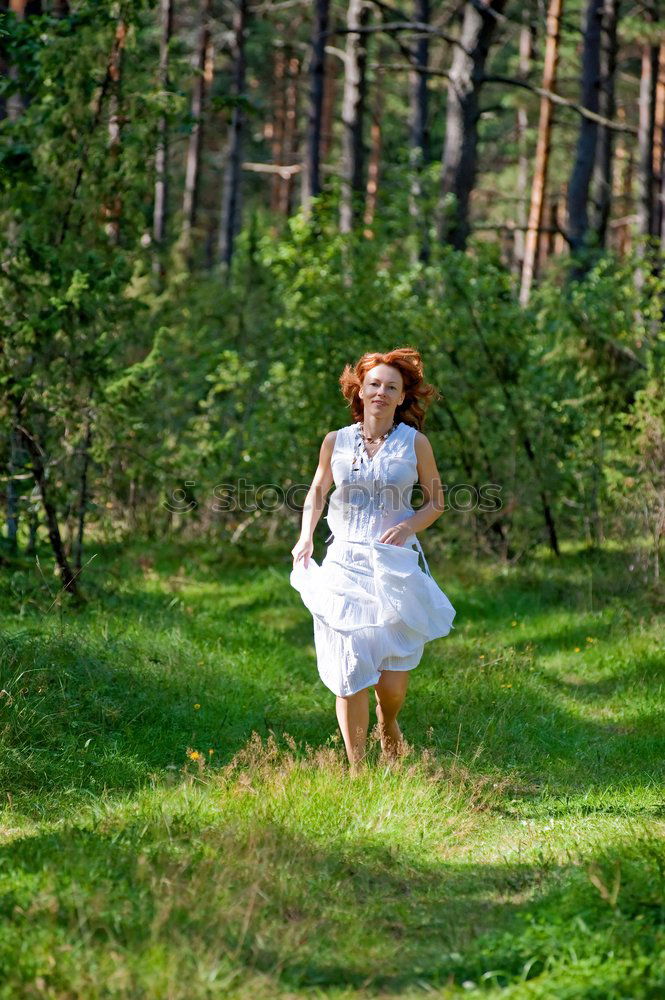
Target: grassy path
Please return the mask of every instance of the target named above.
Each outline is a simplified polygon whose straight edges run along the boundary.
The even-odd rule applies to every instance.
[[[366,774],[351,782],[344,768],[332,697],[317,679],[310,617],[288,584],[288,563],[236,567],[192,548],[147,551],[100,549],[89,571],[86,609],[60,613],[39,581],[19,571],[4,573],[0,595],[0,782],[0,998],[227,998],[364,997],[657,998],[665,996],[665,759],[663,602],[629,574],[620,551],[590,558],[567,552],[557,564],[545,554],[526,567],[440,565],[432,569],[459,612],[452,636],[431,644],[413,678],[401,722],[413,751],[395,768],[382,767],[374,739]]]

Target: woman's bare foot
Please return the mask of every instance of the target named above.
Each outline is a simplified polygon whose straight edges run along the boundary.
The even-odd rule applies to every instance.
[[[365,756],[357,760],[353,760],[349,762],[349,776],[352,778],[356,778],[363,774],[366,770],[366,759]]]
[[[379,722],[379,733],[382,750],[382,756],[389,761],[397,760],[401,755],[403,751],[404,745],[403,735],[396,720],[389,723]]]

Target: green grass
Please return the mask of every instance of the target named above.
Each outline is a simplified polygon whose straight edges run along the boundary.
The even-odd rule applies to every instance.
[[[66,608],[40,573],[18,563],[2,571],[0,626],[0,997],[105,998],[364,998],[368,997],[653,998],[665,997],[665,763],[663,597],[629,572],[621,549],[591,556],[569,549],[558,562],[543,552],[521,567],[443,561],[432,569],[457,609],[456,631],[431,645],[414,674],[401,720],[411,751],[396,767],[382,766],[374,736],[365,773],[349,780],[335,721],[333,697],[317,678],[310,616],[288,583],[288,556],[267,552],[253,566],[192,545],[150,550],[137,544],[124,549],[100,546],[87,571],[85,608]]]

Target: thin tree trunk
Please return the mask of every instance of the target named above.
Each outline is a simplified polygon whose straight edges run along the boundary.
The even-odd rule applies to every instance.
[[[470,229],[469,216],[469,203],[476,176],[479,111],[479,97],[487,57],[500,15],[505,7],[505,0],[489,0],[485,4],[468,1],[464,6],[463,20],[459,45],[455,45],[447,91],[446,124],[442,169],[441,203],[439,215],[438,236],[441,241],[461,250],[465,248]]]
[[[321,164],[325,163],[332,146],[334,135],[334,127],[336,119],[336,98],[338,87],[338,61],[336,57],[326,60],[326,72],[324,78],[324,87],[322,117],[321,152]]]
[[[466,446],[466,437],[460,424],[445,397],[441,404],[448,414],[452,425],[459,439],[459,455],[468,480],[476,492],[480,494],[481,485],[477,480],[477,474],[470,454]],[[504,559],[510,559],[515,555],[508,538],[510,530],[510,524],[498,513],[495,520],[490,523],[489,529],[499,539],[500,553]],[[497,479],[494,474],[490,457],[482,437],[482,433],[478,433],[474,443],[478,448],[481,454],[485,472],[485,482],[496,483]],[[471,408],[475,421],[477,432],[483,424],[483,419],[479,417],[476,407],[472,403]],[[460,362],[452,351],[447,351],[448,356],[451,362],[457,369],[461,370]],[[437,423],[440,429],[445,429],[440,418],[433,409],[431,419]],[[490,542],[491,548],[496,551],[495,547]]]
[[[79,486],[79,493],[77,505],[77,529],[73,548],[74,564],[76,570],[80,573],[82,566],[82,560],[85,520],[89,495],[88,482],[88,473],[90,461],[90,449],[92,441],[92,415],[89,411],[86,418],[86,425],[85,436],[83,444]]]
[[[664,187],[665,177],[665,43],[661,43],[659,49],[658,70],[656,90],[653,159],[653,169],[655,185],[654,219],[652,228],[653,234],[662,238],[662,234],[665,229],[665,191]]]
[[[232,261],[236,233],[240,222],[241,204],[241,153],[245,116],[241,101],[244,96],[246,68],[245,39],[249,5],[248,0],[237,0],[234,18],[234,59],[232,92],[236,101],[233,108],[228,137],[227,152],[227,164],[224,181],[219,239],[219,261],[228,269]]]
[[[565,191],[558,196],[554,203],[554,210],[552,220],[552,227],[554,231],[552,252],[554,256],[561,256],[567,249],[567,243],[564,234],[567,230],[566,207],[566,202]]]
[[[528,114],[526,102],[520,100],[517,110],[517,133],[518,163],[516,192],[518,199],[517,215],[518,219],[518,227],[515,232],[513,265],[516,272],[520,274],[523,262],[528,209],[528,189],[529,167],[528,142]],[[522,15],[522,24],[519,41],[519,74],[521,79],[527,82],[530,74],[533,48],[533,32],[529,19],[529,11],[524,11]]]
[[[315,14],[311,40],[310,87],[308,129],[302,186],[302,205],[305,212],[309,211],[311,200],[321,194],[321,155],[326,63],[325,58],[325,34],[328,29],[330,0],[315,0]]]
[[[578,139],[575,159],[569,183],[568,194],[569,239],[572,253],[579,253],[586,244],[589,226],[588,211],[589,193],[596,155],[598,124],[592,119],[581,117],[579,125]],[[596,113],[600,111],[599,89],[601,70],[601,28],[604,0],[588,0],[587,6],[582,58],[581,105]],[[582,277],[588,268],[582,264],[575,270],[576,277]]]
[[[632,227],[628,220],[629,208],[633,202],[633,184],[634,162],[632,149],[623,146],[620,147],[622,168],[620,181],[621,191],[621,204],[624,214],[617,229],[616,248],[619,255],[624,256],[630,252],[632,247]]]
[[[37,538],[39,522],[37,509],[35,505],[31,504],[28,510],[28,526],[29,534],[28,543],[26,549],[26,554],[33,555],[36,553],[37,545]]]
[[[548,97],[542,96],[540,104],[538,135],[528,225],[525,240],[525,249],[520,292],[520,303],[525,306],[528,301],[534,276],[539,234],[542,223],[543,206],[547,182],[553,111],[553,105]],[[543,76],[543,90],[554,91],[556,86],[561,16],[563,9],[563,0],[550,0],[547,18],[547,36]]]
[[[273,164],[278,166],[283,163],[284,153],[284,139],[286,128],[286,100],[285,85],[287,56],[284,45],[280,43],[274,50],[272,98],[271,146]],[[282,176],[276,171],[271,177],[270,194],[270,207],[272,213],[278,214],[280,210]]]
[[[127,35],[127,24],[122,18],[116,23],[115,44],[109,64],[109,73],[110,77],[108,133],[109,137],[109,155],[111,166],[111,176],[115,181],[119,175],[119,163],[121,152],[121,134],[122,126],[121,107],[122,57]],[[115,193],[105,207],[105,214],[108,220],[106,229],[111,243],[118,245],[120,238],[120,223],[122,211],[122,200],[119,183],[114,183]]]
[[[654,211],[654,188],[653,153],[655,114],[655,97],[658,66],[658,47],[645,43],[642,48],[641,70],[639,100],[638,147],[638,186],[637,229],[640,236],[648,236],[653,233]]]
[[[379,71],[377,78],[376,94],[370,129],[370,148],[368,162],[365,209],[363,218],[364,226],[364,236],[370,239],[374,237],[373,226],[377,207],[383,135],[382,137],[382,121],[384,90],[382,83],[382,75]]]
[[[429,98],[428,77],[426,70],[429,62],[429,37],[424,33],[415,40],[413,55],[416,65],[409,75],[410,119],[410,186],[409,211],[416,242],[415,258],[425,263],[430,257],[428,215],[424,203],[424,192],[423,187],[424,171],[429,159],[428,102]],[[419,23],[429,24],[430,16],[430,0],[414,0],[414,20]]]
[[[528,461],[534,472],[544,520],[551,549],[558,556],[560,552],[555,521],[548,493],[544,485],[540,464],[535,451],[520,408],[516,402],[500,361],[496,357],[485,336],[484,328],[481,318],[477,315],[474,302],[468,296],[466,290],[459,286],[457,287],[467,306],[472,326],[484,354],[501,390],[506,403],[506,408],[512,417],[526,454]]]
[[[34,477],[39,489],[50,542],[60,572],[63,588],[76,597],[80,597],[76,577],[67,559],[60,531],[56,509],[50,494],[43,458],[43,452],[35,438],[24,426],[19,425],[18,429],[32,462],[32,469]]]
[[[9,551],[14,554],[18,551],[18,540],[17,542],[19,520],[18,503],[18,495],[15,482],[15,475],[20,466],[20,441],[18,431],[12,426],[9,433],[9,457],[7,469],[8,476],[7,480],[6,501],[7,540]]]
[[[154,245],[153,272],[161,285],[165,272],[164,247],[167,225],[168,195],[168,120],[165,112],[159,118],[157,130],[158,134],[155,155],[155,181],[153,223],[153,241]],[[161,30],[160,41],[160,54],[158,82],[164,100],[169,87],[169,47],[171,38],[173,21],[173,0],[161,0],[160,5]]]
[[[197,54],[196,73],[191,102],[191,113],[192,125],[187,146],[180,241],[180,246],[187,257],[191,251],[193,230],[196,223],[201,153],[203,134],[203,120],[206,89],[206,68],[211,40],[210,26],[211,0],[201,0],[201,16]]]
[[[614,134],[613,130],[603,125],[599,125],[592,188],[591,217],[590,224],[599,247],[605,247],[607,240],[607,229],[612,205],[613,173],[613,154]],[[620,6],[620,0],[605,0],[601,25],[600,77],[599,107],[601,115],[608,120],[614,120],[616,112],[615,85],[618,44],[617,43],[617,30]]]
[[[557,214],[558,200],[556,196],[552,196],[548,198],[544,207],[545,225],[545,230],[544,237],[539,241],[538,260],[538,268],[541,273],[548,261],[554,254],[556,231],[558,220]]]
[[[287,62],[287,69],[285,99],[285,113],[283,146],[281,163],[289,166],[295,164],[298,148],[298,80],[300,73],[300,61],[295,55],[289,55]],[[295,175],[289,171],[287,176],[280,178],[281,182],[279,209],[280,213],[287,218],[290,214],[292,208],[294,181]]]
[[[370,15],[370,8],[366,0],[349,0],[347,12],[347,26],[350,31],[347,35],[346,44],[344,87],[342,114],[341,196],[340,203],[340,232],[350,233],[358,216],[364,185],[364,154],[363,131],[366,95],[366,71],[367,49],[366,35],[357,33],[352,29],[367,27]]]

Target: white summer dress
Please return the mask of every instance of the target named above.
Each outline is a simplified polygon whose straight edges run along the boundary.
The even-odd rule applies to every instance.
[[[334,537],[320,565],[311,557],[307,569],[301,559],[291,571],[290,581],[313,616],[315,645],[319,675],[326,686],[336,695],[348,696],[377,683],[382,670],[411,670],[421,662],[425,642],[449,634],[456,611],[432,577],[419,541],[413,533],[402,546],[378,542],[385,530],[414,514],[410,496],[418,477],[415,448],[416,429],[401,422],[372,457],[368,458],[358,423],[338,429],[331,461],[335,490],[330,498],[327,520]],[[423,557],[426,573],[419,567],[419,554]]]

